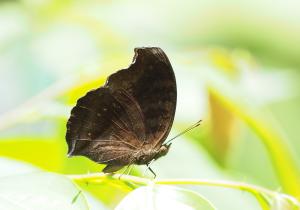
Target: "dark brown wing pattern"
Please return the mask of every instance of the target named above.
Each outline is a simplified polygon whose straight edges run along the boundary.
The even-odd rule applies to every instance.
[[[115,97],[111,94],[109,89],[101,86],[101,88],[91,91],[85,96],[78,100],[77,105],[72,109],[70,118],[67,125],[67,133],[66,137],[69,148],[69,155],[83,155],[97,162],[108,164],[112,162],[122,165],[127,165],[126,157],[132,155],[137,149],[141,147],[141,142],[135,140],[142,137],[143,137],[145,132],[143,127],[137,127],[134,123],[143,124],[142,119],[136,114],[132,114],[138,112],[136,105],[127,100],[121,93]],[[128,104],[124,107],[124,101]],[[130,105],[130,109],[126,107]]]
[[[147,143],[154,145],[158,147],[163,143],[170,131],[173,121],[175,113],[177,93],[175,76],[171,65],[165,53],[159,48],[136,48],[133,63],[128,69],[121,70],[109,77],[105,86],[109,87],[112,90],[125,89],[137,102],[141,108],[144,118],[144,122],[146,130],[146,139]]]
[[[176,104],[176,86],[175,77],[170,63],[167,57],[160,48],[136,48],[133,63],[128,69],[121,70],[111,75],[104,86],[89,92],[77,101],[77,105],[71,110],[71,116],[68,121],[66,138],[68,145],[69,155],[83,155],[97,162],[108,164],[107,172],[116,170],[125,165],[132,164],[136,153],[141,150],[144,145],[151,144],[153,148],[159,148],[167,136],[171,128],[175,112]]]

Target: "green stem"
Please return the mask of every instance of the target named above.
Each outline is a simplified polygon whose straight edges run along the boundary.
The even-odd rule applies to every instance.
[[[108,179],[115,180],[119,180],[123,181],[128,182],[128,181],[139,185],[147,185],[151,183],[153,183],[154,180],[139,177],[135,176],[118,174],[114,174],[96,173],[91,173],[89,174],[71,175],[67,175],[67,177],[74,181],[80,182],[97,183],[104,181],[107,181]]]
[[[153,179],[155,180],[150,179],[133,176],[129,175],[125,175],[117,174],[109,175],[102,173],[90,173],[92,174],[74,175],[70,175],[66,176],[75,181],[79,182],[94,183],[100,183],[108,179],[115,180],[119,180],[127,182],[131,182],[140,185],[156,184],[169,185],[197,185],[208,186],[223,187],[227,188],[236,189],[248,192],[255,195],[257,198],[257,195],[263,195],[272,198],[278,196],[279,192],[272,191],[262,187],[254,185],[241,182],[227,181],[218,180],[198,179]],[[288,200],[291,203],[296,206],[300,206],[299,202],[293,197],[285,194],[281,194],[279,195]]]

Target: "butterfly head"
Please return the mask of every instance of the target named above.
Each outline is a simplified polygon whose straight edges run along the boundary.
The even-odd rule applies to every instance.
[[[155,160],[161,157],[166,155],[168,152],[171,145],[171,143],[169,144],[164,144],[160,147],[156,153],[156,155],[154,157]]]
[[[168,152],[171,144],[163,144],[158,150],[150,149],[145,149],[140,151],[136,157],[136,161],[135,161],[138,165],[142,165],[147,164],[153,160],[155,160],[161,157],[166,155]]]

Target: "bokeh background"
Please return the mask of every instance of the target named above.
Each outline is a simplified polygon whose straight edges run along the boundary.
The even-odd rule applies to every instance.
[[[67,149],[65,140],[66,124],[71,109],[79,98],[89,90],[101,86],[108,75],[115,71],[126,67],[131,63],[134,47],[159,46],[166,52],[173,66],[177,78],[178,94],[178,102],[174,124],[170,137],[174,136],[185,128],[199,120],[203,120],[201,126],[175,140],[168,155],[152,165],[159,178],[197,178],[241,181],[265,187],[275,191],[287,193],[296,197],[300,197],[300,144],[299,140],[300,122],[300,72],[300,3],[295,1],[198,1],[194,0],[176,1],[149,1],[127,0],[123,1],[75,0],[16,0],[8,1],[2,0],[0,4],[0,143],[1,167],[9,166],[10,173],[21,171],[25,164],[36,170],[55,172],[62,174],[83,174],[100,171],[103,167],[83,157],[66,158]],[[260,209],[256,199],[245,193],[222,188],[194,187],[193,189],[205,196],[219,209]],[[128,193],[128,189],[104,183],[99,186],[86,186],[85,189],[91,200],[91,209],[112,209]],[[132,173],[140,175],[144,167],[136,167]]]

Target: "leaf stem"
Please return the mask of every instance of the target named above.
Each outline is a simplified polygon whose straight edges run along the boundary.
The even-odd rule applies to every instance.
[[[156,184],[169,185],[199,185],[206,186],[223,187],[227,188],[236,189],[248,192],[256,196],[259,195],[263,195],[272,198],[279,196],[287,200],[292,204],[300,207],[299,201],[295,198],[289,195],[270,190],[262,187],[246,183],[240,182],[219,180],[199,179],[153,179],[143,178],[135,176],[118,174],[90,173],[92,174],[74,175],[67,175],[71,180],[79,182],[96,183],[100,183],[109,179],[116,181],[131,182],[140,185]]]

